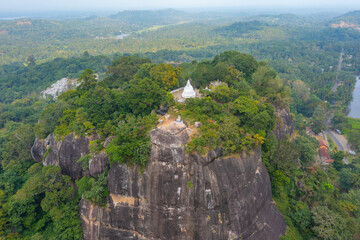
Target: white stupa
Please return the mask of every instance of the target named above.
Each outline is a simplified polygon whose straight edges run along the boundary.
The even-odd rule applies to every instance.
[[[194,98],[196,96],[196,92],[195,92],[193,87],[192,86],[190,82],[190,80],[188,80],[186,85],[183,91],[182,96],[184,98]]]

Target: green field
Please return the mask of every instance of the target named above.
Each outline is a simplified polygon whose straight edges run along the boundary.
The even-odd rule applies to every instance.
[[[345,128],[344,127],[343,132],[347,137],[349,133],[349,132],[356,129],[356,130],[360,130],[360,119],[353,118],[349,117],[347,117],[349,126],[351,126],[351,128]]]

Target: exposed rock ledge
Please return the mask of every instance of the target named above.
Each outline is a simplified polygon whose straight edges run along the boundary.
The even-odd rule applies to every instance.
[[[108,198],[106,208],[97,207],[84,200],[80,201],[80,212],[85,240],[104,239],[239,239],[279,239],[279,235],[284,234],[286,227],[285,222],[272,200],[269,175],[261,162],[261,152],[260,147],[247,156],[221,158],[221,151],[210,151],[206,157],[195,155],[189,155],[184,152],[188,137],[187,129],[175,135],[155,130],[151,132],[152,149],[150,162],[147,166],[145,171],[141,175],[136,166],[130,167],[124,164],[113,164],[108,175],[108,187],[111,194]]]
[[[62,173],[69,176],[73,179],[79,179],[85,175],[89,175],[96,176],[104,171],[108,167],[109,161],[106,155],[102,153],[97,154],[90,159],[89,164],[89,169],[84,172],[81,166],[77,161],[80,157],[89,153],[89,145],[90,141],[95,139],[97,136],[88,137],[86,136],[76,137],[72,134],[66,136],[61,140],[56,140],[55,136],[51,134],[45,140],[36,139],[31,149],[32,158],[37,162],[43,162],[43,165],[53,165],[61,167]]]

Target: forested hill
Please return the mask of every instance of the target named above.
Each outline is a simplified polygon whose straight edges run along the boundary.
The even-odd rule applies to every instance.
[[[232,24],[228,26],[222,27],[215,29],[215,32],[223,36],[228,37],[240,37],[244,35],[242,34],[246,34],[252,32],[252,31],[261,30],[270,25],[266,23],[258,21],[249,21],[247,22],[237,22]]]
[[[338,23],[342,21],[348,24],[354,24],[360,26],[360,10],[356,10],[358,11],[352,11],[345,14],[337,17],[332,20],[331,19],[331,23]]]
[[[318,17],[310,16],[305,16],[293,14],[265,14],[263,15],[259,15],[248,17],[247,19],[251,21],[258,21],[265,22],[273,24],[281,25],[298,26],[310,26],[315,27],[325,21],[322,17],[316,16]]]

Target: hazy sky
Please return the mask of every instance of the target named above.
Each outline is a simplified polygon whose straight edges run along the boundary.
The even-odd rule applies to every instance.
[[[0,12],[11,11],[32,11],[55,10],[113,10],[136,9],[167,8],[201,8],[224,7],[269,7],[273,8],[280,7],[289,8],[298,7],[321,7],[328,8],[340,6],[347,8],[350,7],[360,7],[360,0],[280,0],[175,0],[97,0],[0,0]]]

